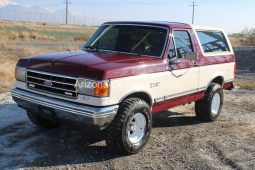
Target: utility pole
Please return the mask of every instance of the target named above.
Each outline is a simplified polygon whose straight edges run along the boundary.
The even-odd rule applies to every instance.
[[[193,4],[188,6],[192,6],[192,24],[194,24],[195,11],[195,7],[199,6],[198,5],[197,6],[193,0]]]
[[[66,5],[66,24],[68,24],[68,12],[69,4],[70,4],[69,0],[65,0],[64,2]]]

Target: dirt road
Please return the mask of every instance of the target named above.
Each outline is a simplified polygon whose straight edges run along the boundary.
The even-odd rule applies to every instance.
[[[64,126],[58,129],[49,131],[38,129],[28,121],[23,110],[19,108],[11,101],[10,93],[0,94],[0,169],[15,169],[19,168],[30,169],[40,168],[65,169],[77,169],[81,168],[86,169],[219,169],[255,169],[255,91],[241,90],[237,89],[231,92],[225,91],[225,101],[222,114],[216,122],[210,123],[202,123],[195,120],[194,115],[193,105],[182,106],[154,116],[154,126],[150,140],[146,147],[143,151],[135,155],[123,157],[117,155],[108,150],[103,139],[103,135],[98,132],[93,132],[81,129],[77,127]]]

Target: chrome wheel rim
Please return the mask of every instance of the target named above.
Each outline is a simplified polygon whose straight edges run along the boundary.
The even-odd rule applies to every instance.
[[[216,116],[218,113],[220,108],[221,102],[221,97],[219,93],[215,93],[213,96],[211,104],[211,112],[213,116]]]
[[[138,113],[134,115],[133,115],[129,120],[127,124],[127,133],[129,142],[133,144],[136,144],[140,142],[144,136],[147,122],[145,117],[142,113]]]

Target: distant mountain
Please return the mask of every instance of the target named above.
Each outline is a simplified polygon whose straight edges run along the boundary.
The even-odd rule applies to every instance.
[[[14,1],[16,0],[0,0],[0,8],[8,5],[11,5],[15,4],[16,6],[17,2]]]
[[[0,19],[3,20],[15,20],[19,21],[36,22],[57,23],[61,23],[61,24],[65,23],[65,12],[64,8],[63,10],[56,11],[47,7],[37,6],[21,5],[17,4],[11,4],[6,6],[0,7]],[[68,23],[70,24],[85,25],[98,25],[102,23],[102,19],[100,19],[93,17],[86,16],[82,11],[75,11],[70,9],[68,12]]]

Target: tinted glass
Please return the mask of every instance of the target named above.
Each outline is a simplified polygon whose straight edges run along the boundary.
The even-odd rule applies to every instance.
[[[228,44],[225,37],[223,33],[218,31],[219,32],[205,31],[197,31],[197,34],[201,43],[203,50],[205,53],[214,52],[219,52],[230,51],[229,48]]]
[[[167,29],[155,27],[146,26],[126,25],[109,25],[105,26],[101,26],[98,30],[86,44],[85,43],[84,49],[92,49],[94,48],[98,50],[107,50],[121,52],[152,56],[160,57],[162,53],[166,41],[167,33]]]
[[[186,53],[193,52],[192,43],[191,44],[191,39],[188,32],[186,31],[174,31],[174,36],[176,47],[177,54],[178,58],[185,58],[186,54]]]

